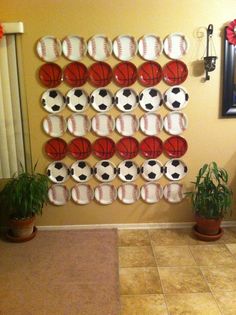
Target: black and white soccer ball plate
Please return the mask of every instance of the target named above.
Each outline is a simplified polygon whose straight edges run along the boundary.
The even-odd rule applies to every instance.
[[[52,113],[58,113],[62,111],[65,107],[66,106],[65,99],[64,95],[58,90],[54,89],[48,89],[42,94],[41,101],[43,107],[47,112]]]
[[[164,173],[166,177],[170,180],[177,181],[181,179],[186,175],[188,170],[187,167],[183,161],[179,159],[171,159],[165,164],[164,169]]]
[[[110,110],[113,107],[114,103],[114,97],[112,93],[107,89],[104,88],[100,88],[93,91],[90,96],[90,102],[92,106],[96,111],[101,112],[106,112]]]
[[[170,88],[164,93],[164,102],[168,109],[177,111],[180,110],[181,110],[187,106],[189,98],[189,95],[187,91],[184,87],[180,86],[174,86]]]
[[[123,88],[119,90],[118,90],[116,94],[115,95],[115,100],[116,106],[120,111],[125,112],[129,112],[133,110],[138,106],[139,98],[137,92],[130,88]]]
[[[78,88],[74,88],[70,90],[69,90],[66,96],[66,101],[68,108],[74,112],[83,112],[88,108],[90,99],[88,95],[83,89]]]
[[[73,179],[78,182],[86,182],[90,179],[93,174],[93,168],[87,162],[83,161],[76,161],[76,162],[72,164],[70,169],[70,173]]]
[[[97,163],[96,164],[94,168],[94,174],[97,179],[102,182],[109,182],[113,180],[116,176],[117,172],[116,166],[111,162],[106,160],[102,160]]]
[[[63,163],[58,161],[55,161],[49,165],[46,172],[47,174],[47,175],[52,182],[55,183],[60,184],[58,183],[63,183],[69,178],[70,172],[70,171],[66,164]]]

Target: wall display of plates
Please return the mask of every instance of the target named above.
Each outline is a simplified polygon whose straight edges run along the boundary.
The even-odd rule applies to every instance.
[[[86,184],[76,184],[71,190],[71,195],[72,199],[76,204],[83,205],[89,204],[94,198],[94,191],[90,185]]]
[[[148,136],[141,141],[140,146],[140,154],[145,158],[152,159],[156,158],[162,154],[163,150],[163,143],[161,139],[155,136]]]
[[[151,204],[160,201],[163,196],[163,190],[162,186],[158,183],[150,182],[152,183],[147,183],[142,186],[141,189],[141,198],[146,202]]]
[[[126,183],[119,186],[117,191],[119,200],[123,203],[126,204],[132,204],[136,202],[139,198],[140,196],[140,192],[139,188],[136,184],[130,183]]]
[[[68,131],[73,135],[76,136],[83,136],[88,132],[89,132],[91,128],[91,124],[90,120],[87,115],[75,113],[68,117],[67,122]]]
[[[164,93],[164,102],[168,109],[173,110],[177,110],[175,111],[181,110],[186,107],[188,103],[189,97],[188,93],[184,87],[180,86],[174,86],[170,88]]]
[[[104,87],[108,85],[112,80],[112,77],[113,75],[111,66],[107,63],[103,62],[97,62],[93,64],[92,64],[89,69],[89,80],[92,85],[96,87]]]
[[[177,60],[175,60],[168,62],[163,68],[163,79],[166,84],[172,86],[179,85],[183,83],[186,79],[188,75],[188,69],[185,63],[181,61]]]
[[[119,115],[116,119],[116,129],[118,132],[119,133],[124,136],[132,136],[139,128],[139,122],[138,118],[133,114],[126,113]]]
[[[113,70],[113,73],[114,81],[118,86],[122,87],[126,87],[130,86],[136,82],[137,78],[137,70],[136,66],[132,63],[127,61],[128,62],[121,62],[116,65]]]
[[[48,191],[48,198],[50,202],[54,205],[58,206],[65,205],[70,199],[70,192],[66,186],[64,185],[59,184],[55,184],[51,186]]]
[[[88,78],[88,70],[86,66],[83,63],[79,62],[71,62],[64,68],[63,73],[63,78],[64,82],[68,84],[71,87],[78,87],[83,86],[86,82]]]
[[[115,122],[114,118],[110,115],[101,113],[96,115],[92,118],[92,130],[99,136],[108,136],[115,128]]]
[[[133,137],[126,137],[122,138],[117,142],[116,147],[117,152],[121,158],[126,159],[131,159],[137,156],[139,152],[139,142]]]
[[[134,37],[130,35],[118,35],[113,42],[113,52],[116,58],[123,61],[127,61],[130,60],[136,55],[137,51],[137,43]]]
[[[66,120],[63,116],[54,114],[51,114],[49,115],[43,119],[42,126],[43,124],[43,129],[45,132],[47,134],[52,137],[60,137],[66,132],[67,128],[67,124]]]
[[[115,154],[116,150],[116,145],[114,141],[111,138],[107,137],[103,137],[96,139],[93,144],[93,153],[97,158],[102,159],[104,160],[109,159]]]
[[[52,89],[48,89],[42,94],[41,101],[43,107],[47,112],[52,113],[58,113],[62,111],[65,107],[65,98],[62,93],[58,90]]]
[[[70,90],[69,90],[67,94],[66,95],[66,103],[69,109],[75,112],[81,113],[88,109],[90,99],[88,95],[83,89],[79,88],[74,88]]]
[[[188,121],[186,114],[183,113],[178,111],[173,111],[164,117],[163,124],[164,128],[166,132],[172,135],[178,135],[182,133],[187,129]]]
[[[112,43],[110,39],[107,36],[103,35],[94,35],[93,37],[88,40],[88,44],[87,45],[88,49],[88,53],[90,57],[96,61],[104,61],[108,59],[112,53]]]
[[[112,204],[117,198],[117,191],[114,185],[105,183],[103,184],[99,184],[99,185],[95,187],[94,195],[97,202],[103,205],[105,205]]]
[[[169,179],[175,181],[182,179],[186,174],[188,169],[187,168],[187,167],[183,161],[178,159],[171,159],[165,164],[164,169],[165,176]]]
[[[162,177],[163,173],[163,166],[161,162],[155,159],[149,159],[142,164],[141,169],[141,174],[144,179],[148,181],[155,181]]]
[[[71,140],[71,141],[68,145],[68,150],[72,157],[73,157],[78,160],[83,160],[90,156],[90,155],[92,151],[92,147],[90,141],[86,138],[82,137],[78,137]]]
[[[187,53],[189,45],[188,41],[185,35],[181,33],[172,33],[165,38],[163,46],[165,54],[170,58],[173,59],[180,59]]]
[[[129,160],[124,160],[119,164],[117,169],[119,178],[123,181],[127,182],[131,182],[135,180],[139,174],[140,173],[140,169],[137,164],[133,161]]]
[[[179,158],[183,156],[186,152],[188,148],[188,146],[187,142],[183,137],[177,136],[172,136],[170,137],[164,141],[163,145],[163,149],[166,155],[172,158]]]
[[[90,102],[92,106],[96,111],[101,112],[106,112],[110,110],[113,106],[114,102],[114,97],[112,93],[108,90],[103,88],[100,88],[93,91],[90,96]]]
[[[115,100],[116,106],[120,111],[125,112],[129,112],[135,109],[138,105],[139,101],[139,97],[137,93],[133,89],[129,88],[123,88],[119,90],[118,90],[115,95]]]
[[[111,162],[106,160],[102,160],[102,161],[97,162],[94,168],[94,174],[97,179],[102,182],[108,182],[112,181],[116,177],[117,171],[116,166]]]
[[[140,38],[138,42],[138,50],[141,57],[146,60],[154,60],[158,58],[161,54],[163,49],[162,40],[157,36],[153,34],[147,34]]]
[[[48,88],[54,88],[60,85],[62,81],[62,70],[60,66],[54,63],[44,63],[39,69],[38,74],[39,80],[43,86],[47,87]]]
[[[78,61],[82,59],[86,54],[87,50],[87,45],[83,37],[76,35],[69,35],[65,37],[62,42],[62,50],[63,54],[68,60],[73,61]]]
[[[50,180],[54,183],[63,183],[67,180],[68,180],[70,173],[70,171],[66,164],[65,164],[61,162],[55,161],[56,162],[52,162],[48,167],[46,173]]]
[[[63,139],[59,138],[53,138],[51,139],[50,139],[45,143],[44,150],[48,157],[56,161],[61,160],[65,157],[68,151],[68,147],[66,142]]]
[[[184,199],[185,195],[185,190],[183,184],[174,182],[172,182],[166,185],[165,186],[163,190],[165,200],[166,200],[171,203],[176,203],[180,202]]]
[[[73,179],[78,182],[86,182],[90,179],[93,174],[93,169],[90,165],[90,164],[84,161],[76,161],[76,162],[72,164],[70,169],[70,173]]]
[[[140,84],[146,87],[151,87],[156,85],[161,81],[163,76],[162,69],[162,68],[159,63],[152,61],[147,61],[149,62],[144,62],[138,69],[138,80]]]
[[[162,131],[163,127],[163,120],[160,114],[155,113],[151,112],[152,113],[147,113],[140,117],[140,130],[146,135],[152,136],[153,135],[157,135]]]
[[[45,36],[39,39],[36,46],[36,50],[39,57],[39,58],[43,60],[43,61],[50,62],[57,60],[61,55],[62,51],[61,44],[60,40],[58,39],[54,36],[48,35],[49,36]]]
[[[154,88],[146,88],[140,93],[139,98],[139,103],[142,109],[148,112],[151,112],[159,110],[163,102],[162,95],[161,93],[158,89]]]

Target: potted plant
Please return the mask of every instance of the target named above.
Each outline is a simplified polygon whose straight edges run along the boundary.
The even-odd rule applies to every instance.
[[[29,240],[35,236],[37,230],[34,225],[35,221],[35,216],[42,213],[42,209],[48,198],[48,185],[49,181],[48,177],[35,171],[37,163],[36,163],[32,172],[24,171],[23,166],[19,175],[14,175],[6,184],[0,192],[0,200],[2,211],[8,211],[9,215],[9,229],[7,233],[7,236],[10,240],[18,242]]]
[[[192,204],[196,219],[196,224],[193,230],[195,234],[201,239],[206,240],[214,240],[219,238],[223,235],[223,230],[220,226],[222,220],[226,214],[231,214],[232,196],[232,191],[228,185],[228,174],[226,170],[222,168],[219,168],[215,161],[208,164],[204,164],[200,169],[196,177],[196,181],[192,182],[194,185],[194,190],[186,193],[191,199]]]

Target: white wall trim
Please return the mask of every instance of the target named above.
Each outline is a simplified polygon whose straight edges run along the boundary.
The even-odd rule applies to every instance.
[[[24,27],[23,22],[14,22],[10,23],[8,22],[6,23],[1,23],[1,26],[2,24],[4,34],[11,34],[24,33]]]

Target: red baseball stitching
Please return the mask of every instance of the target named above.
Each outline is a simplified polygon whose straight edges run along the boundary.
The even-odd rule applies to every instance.
[[[121,187],[121,196],[122,202],[124,200],[125,196],[125,188],[123,184]]]
[[[179,124],[182,131],[184,131],[186,128],[184,124],[184,117],[183,113],[180,113],[179,118]]]
[[[56,58],[58,58],[60,54],[59,53],[59,46],[56,38],[54,38],[53,41],[53,50]]]
[[[116,196],[116,191],[114,186],[113,185],[109,188],[112,188],[110,189],[111,193],[111,201],[114,201]]]
[[[77,201],[81,200],[80,199],[80,190],[78,186],[75,186],[75,190]]]
[[[136,49],[135,41],[134,37],[131,37],[130,46],[130,55],[131,57],[135,55]]]
[[[148,191],[147,186],[144,186],[144,200],[146,200],[147,202],[148,196]]]
[[[103,196],[103,191],[101,186],[98,186],[99,200],[100,202],[102,200]],[[103,185],[103,187],[104,187],[104,186]]]
[[[145,37],[144,37],[142,41],[143,43],[143,56],[145,59],[147,52],[147,43]]]
[[[82,38],[78,38],[79,51],[80,55],[79,58],[82,58],[84,54],[84,47],[85,43],[84,45],[84,39]]]
[[[120,120],[120,124],[121,132],[124,132],[124,121],[122,116],[121,115],[118,119]]]
[[[57,200],[56,199],[56,195],[55,186],[52,186],[51,189],[53,201]]]
[[[104,41],[104,52],[106,57],[108,58],[110,55],[110,50],[108,49],[109,45],[109,42],[107,38],[105,36]]]
[[[67,202],[68,200],[68,192],[66,186],[62,186],[63,190],[64,202]]]
[[[100,123],[99,116],[95,116],[95,126],[97,133],[99,131]]]
[[[96,43],[95,38],[93,38],[91,39],[92,57],[94,58],[96,54]]]
[[[112,132],[113,126],[113,121],[111,116],[108,116],[108,122],[107,120],[108,126],[107,125],[109,133]]]
[[[148,128],[148,118],[146,114],[144,116],[144,130],[146,130],[147,132]]]
[[[172,127],[172,124],[171,117],[172,116],[168,115],[167,115],[166,119],[167,117],[167,123],[169,131]]]
[[[159,201],[160,199],[160,190],[158,185],[156,185],[155,196],[156,194],[156,201]]]
[[[132,185],[133,191],[132,190],[133,201],[135,202],[137,199],[137,185]]]
[[[74,116],[71,116],[70,121],[71,119],[72,128],[71,132],[74,134],[75,134],[76,128],[76,122]]]
[[[65,39],[65,40],[67,47],[67,52],[66,57],[70,58],[69,57],[71,56],[72,52],[72,45],[70,40],[67,36]]]
[[[182,190],[182,185],[179,184],[178,187],[178,191],[179,201],[181,201],[183,197]]]
[[[136,128],[137,124],[137,120],[136,120],[134,115],[131,115],[132,122],[131,120],[132,131],[134,133],[137,129]]]
[[[42,58],[45,59],[46,55],[46,45],[43,39],[40,40],[42,54]]]
[[[158,38],[156,37],[155,36],[154,50],[155,55],[156,57],[160,55],[160,48],[159,50],[160,43]]]
[[[184,45],[185,41],[184,35],[183,37],[181,34],[179,46],[181,55],[184,55],[185,49]]]
[[[117,51],[118,55],[117,57],[120,59],[122,55],[122,47],[120,38],[117,38],[116,43],[117,41],[117,47],[118,53]]]
[[[167,40],[167,44],[169,52],[170,57],[172,54],[172,43],[171,36],[168,36]]]
[[[52,122],[50,118],[50,116],[46,118],[46,120],[48,124],[48,134],[50,134],[50,136],[53,131],[53,126]]]

